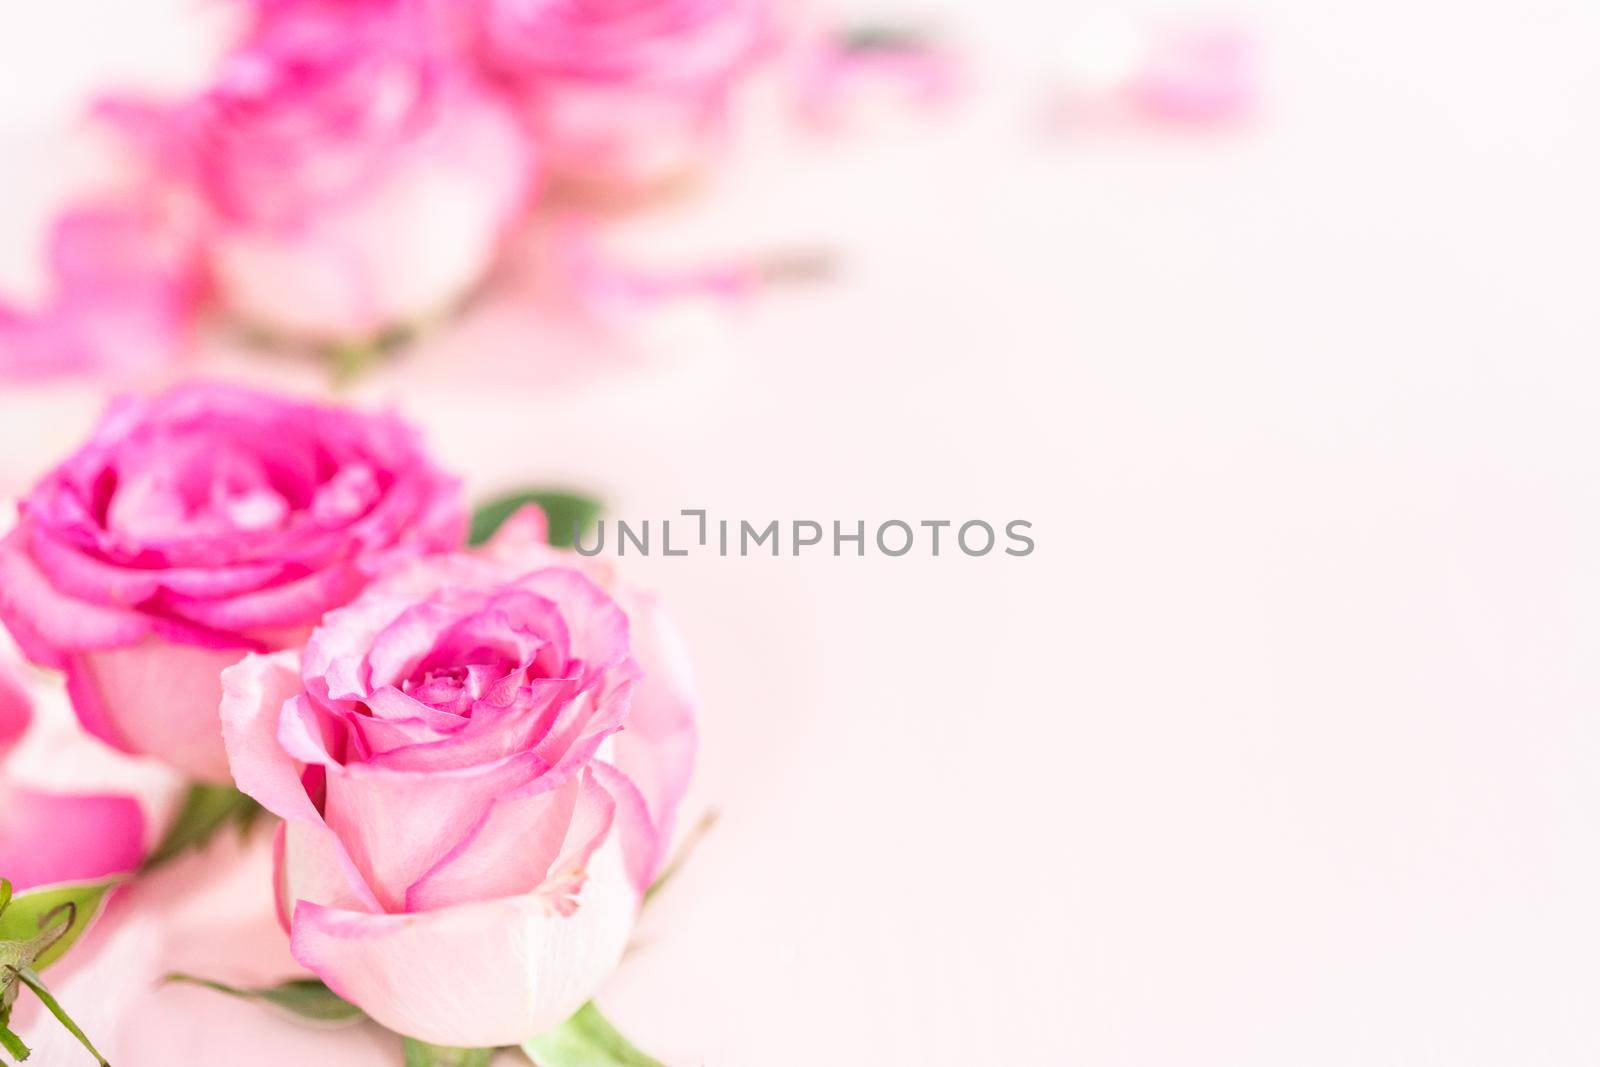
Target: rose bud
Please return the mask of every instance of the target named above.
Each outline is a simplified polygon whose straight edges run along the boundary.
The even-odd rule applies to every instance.
[[[385,5],[294,5],[260,21],[255,34],[225,61],[207,92],[173,108],[114,100],[101,109],[145,147],[166,177],[197,200],[208,225],[209,260],[220,301],[235,314],[260,329],[321,342],[357,342],[445,312],[482,278],[528,203],[535,166],[526,134],[509,106],[435,46],[426,22],[388,11]]]
[[[144,816],[137,798],[106,792],[39,788],[35,783],[20,781],[16,768],[8,764],[9,753],[28,731],[33,717],[31,697],[9,663],[0,658],[0,877],[8,880],[16,891],[68,881],[86,881],[128,872],[139,866],[144,854]],[[71,760],[70,754],[56,753],[56,760]]]
[[[642,894],[655,875],[695,755],[694,709],[681,644],[651,601],[611,585],[605,571],[543,543],[543,516],[530,510],[513,519],[485,552],[425,558],[379,581],[348,607],[329,613],[301,652],[253,655],[224,673],[223,729],[238,786],[285,820],[278,842],[278,894],[294,957],[343,997],[392,1030],[431,1044],[468,1049],[517,1044],[556,1025],[586,1001],[616,964],[630,935]]]
[[[249,652],[297,646],[326,610],[350,601],[384,568],[411,555],[459,546],[465,522],[457,481],[434,468],[413,431],[396,419],[293,400],[232,386],[196,382],[150,399],[125,398],[112,404],[85,446],[42,479],[19,506],[19,522],[0,543],[0,617],[33,662],[65,671],[74,708],[87,730],[122,751],[152,755],[198,778],[227,782],[229,771],[218,728],[219,672]]]
[[[477,44],[485,68],[501,80],[521,103],[552,172],[573,183],[626,193],[660,185],[690,172],[724,139],[737,96],[774,48],[776,5],[767,0],[637,0],[621,3],[604,0],[483,0]]]

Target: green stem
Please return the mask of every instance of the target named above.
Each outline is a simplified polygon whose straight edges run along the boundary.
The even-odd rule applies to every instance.
[[[678,872],[692,855],[699,843],[714,828],[720,814],[714,809],[706,812],[685,838],[676,853],[643,895],[642,903],[648,903]]]
[[[404,1040],[405,1067],[487,1067],[497,1050],[493,1048],[459,1048],[433,1045],[406,1036]]]
[[[69,1033],[90,1053],[95,1057],[101,1067],[109,1067],[105,1057],[97,1050],[89,1039],[60,1005],[36,973],[30,968],[23,968],[17,972],[22,981],[26,984]]]

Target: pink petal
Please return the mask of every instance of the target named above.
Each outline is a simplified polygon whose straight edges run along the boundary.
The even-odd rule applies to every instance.
[[[32,525],[25,520],[0,542],[0,617],[29,658],[43,665],[61,667],[66,652],[85,649],[124,646],[136,643],[150,631],[150,622],[137,612],[94,604],[68,597],[54,588],[27,550]]]
[[[283,819],[304,827],[307,833],[322,839],[314,842],[322,856],[333,858],[321,866],[335,865],[345,879],[339,894],[324,890],[332,900],[352,899],[373,910],[380,910],[376,899],[347,853],[330,832],[306,791],[294,762],[278,743],[279,718],[285,703],[301,693],[297,653],[291,650],[265,656],[254,653],[223,673],[221,709],[222,733],[232,774],[237,787]]]
[[[301,625],[316,622],[329,608],[346,602],[360,592],[368,580],[365,574],[353,566],[337,565],[294,581],[221,599],[171,596],[162,601],[168,611],[200,626],[227,632],[247,632],[258,629]]]
[[[411,887],[406,896],[406,912],[429,911],[465,902],[530,893],[546,881],[570,834],[580,839],[577,853],[566,858],[577,873],[610,828],[615,805],[611,796],[588,774],[569,780],[558,788],[523,797],[503,797],[493,805],[475,832]]]
[[[627,660],[629,649],[629,620],[614,600],[589,577],[569,567],[547,567],[525,575],[516,581],[517,587],[535,593],[556,603],[570,635],[571,655],[583,660],[586,668],[585,678],[590,678]]]
[[[7,788],[0,792],[0,870],[17,890],[59,882],[94,879],[130,871],[138,866],[144,855],[144,817],[137,801],[129,797],[104,795],[61,795],[20,788]]]
[[[233,779],[239,789],[285,820],[319,823],[322,818],[303,787],[297,767],[278,743],[279,720],[284,704],[302,693],[298,654],[290,649],[268,655],[250,654],[222,673],[220,711],[222,735]]]
[[[403,915],[371,915],[299,902],[293,914],[291,944],[295,958],[322,978],[335,991],[388,1028],[441,1046],[480,1047],[516,1044],[559,1023],[591,996],[619,960],[633,926],[638,898],[623,869],[619,848],[609,843],[594,854],[577,906],[564,916],[538,893]]]
[[[349,874],[350,860],[336,838],[322,827],[296,821],[280,823],[281,855],[275,856],[275,893],[281,917],[288,918],[296,901],[309,900],[331,907],[355,911],[369,911],[370,895],[356,891]]]
[[[407,890],[475,829],[497,799],[532,782],[550,768],[533,753],[518,753],[487,766],[431,773],[394,771],[367,764],[327,768],[326,825],[338,836],[385,911],[403,911]],[[403,820],[394,817],[398,811],[406,814]]]
[[[698,745],[695,717],[698,703],[689,656],[679,632],[652,595],[624,592],[618,598],[630,620],[633,655],[643,674],[635,683],[626,729],[617,735],[614,762],[640,790],[663,841],[671,838],[677,808],[689,785]]]
[[[194,777],[223,784],[231,781],[218,710],[222,695],[221,673],[245,655],[244,650],[207,648],[151,638],[131,647],[87,652],[74,657],[69,667],[72,699],[86,728],[122,749],[154,756]]]
[[[630,780],[614,766],[597,760],[588,765],[597,781],[611,796],[616,806],[613,835],[617,840],[628,877],[637,892],[642,895],[654,879],[663,861],[666,841],[652,821],[644,799]]]

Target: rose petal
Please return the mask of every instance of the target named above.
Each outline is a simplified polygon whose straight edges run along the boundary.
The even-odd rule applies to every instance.
[[[614,835],[618,840],[628,876],[637,892],[644,894],[660,868],[664,855],[665,841],[652,821],[645,800],[631,781],[615,767],[597,759],[589,765],[597,780],[611,795],[615,804]]]
[[[69,664],[69,680],[74,706],[86,728],[120,748],[137,753],[158,754],[166,762],[195,777],[223,784],[231,780],[220,728],[221,672],[241,658],[245,650],[203,648],[150,638],[134,646],[80,653]]]
[[[130,797],[106,795],[62,795],[14,787],[0,788],[0,870],[17,890],[59,882],[96,879],[133,870],[144,856],[144,818],[138,802]]]
[[[634,686],[627,726],[615,739],[615,763],[640,790],[663,840],[671,840],[677,807],[688,787],[698,746],[695,721],[697,701],[689,655],[680,634],[652,595],[625,592],[619,598],[630,619],[633,654],[643,673]]]
[[[161,598],[164,609],[198,625],[223,631],[244,632],[266,628],[298,625],[319,619],[328,608],[350,601],[366,584],[367,576],[354,566],[336,565],[294,581],[220,599],[186,597],[171,595]]]
[[[328,767],[326,804],[327,824],[344,845],[384,910],[403,911],[407,889],[476,828],[496,799],[520,788],[548,772],[549,766],[534,753],[517,753],[494,764],[456,771],[424,772],[393,771],[368,764]]]
[[[380,910],[376,899],[358,869],[328,828],[308,795],[293,761],[278,743],[279,722],[284,704],[302,692],[298,673],[298,653],[290,650],[265,656],[254,653],[223,673],[220,715],[230,769],[239,789],[285,820],[306,826],[308,832],[324,839],[315,843],[335,859],[350,897],[373,910]]]
[[[324,980],[336,993],[359,1006],[382,1025],[427,1042],[456,1048],[514,1045],[561,1022],[590,997],[619,960],[635,920],[638,896],[624,869],[620,846],[607,842],[589,861],[589,876],[570,914],[564,915],[538,893],[478,902],[415,914],[371,915],[299,901],[293,914],[291,944],[294,957]]]
[[[60,594],[50,583],[26,549],[30,530],[26,521],[0,541],[0,617],[30,660],[49,666],[62,667],[65,652],[84,649],[123,646],[137,643],[151,630],[149,621],[136,612],[89,603]]]
[[[428,911],[466,902],[530,893],[547,881],[558,858],[564,858],[573,873],[581,874],[585,862],[610,829],[615,805],[610,795],[588,772],[552,790],[542,790],[530,796],[505,796],[495,802],[477,828],[408,890],[405,903],[407,912]],[[563,855],[569,836],[576,839],[572,852]]]

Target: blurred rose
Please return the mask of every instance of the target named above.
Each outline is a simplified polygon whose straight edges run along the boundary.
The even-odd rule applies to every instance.
[[[773,0],[483,0],[478,45],[486,67],[502,79],[523,105],[551,169],[570,179],[627,189],[659,183],[689,170],[723,138],[734,94],[768,49],[776,30]]]
[[[227,781],[227,762],[218,731],[219,672],[246,653],[297,645],[326,609],[348,602],[385,566],[409,555],[452,548],[461,542],[464,520],[457,482],[435,469],[413,431],[392,416],[363,414],[216,384],[190,384],[149,400],[127,398],[113,404],[85,447],[45,477],[20,505],[18,526],[0,542],[0,617],[33,661],[65,670],[75,710],[87,730],[124,751],[153,755],[197,777]]]
[[[76,206],[62,215],[51,229],[47,254],[51,290],[43,306],[29,311],[0,304],[0,376],[29,378],[95,372],[121,377],[164,366],[185,350],[201,290],[199,261],[192,235],[156,199],[130,197]]]
[[[361,339],[445,311],[485,275],[510,227],[520,218],[531,191],[535,157],[509,106],[441,53],[424,19],[404,18],[377,3],[270,4],[251,40],[226,60],[210,90],[184,105],[162,108],[125,100],[108,102],[102,110],[149,150],[165,174],[197,198],[209,223],[207,241],[219,299],[237,315],[265,329],[325,341]]]
[[[303,651],[251,657],[224,673],[223,731],[238,786],[286,820],[280,841],[279,889],[295,958],[386,1027],[438,1045],[472,1047],[516,1044],[560,1022],[591,996],[623,951],[694,758],[693,709],[680,647],[650,601],[614,597],[580,568],[579,558],[543,545],[543,516],[528,511],[484,553],[425,558],[377,583],[350,606],[329,614]]]
[[[19,783],[7,757],[29,728],[33,718],[31,698],[9,663],[0,658],[0,877],[9,880],[17,890],[67,881],[87,880],[130,871],[138,866],[144,854],[144,818],[139,802],[131,796],[42,790]]]

